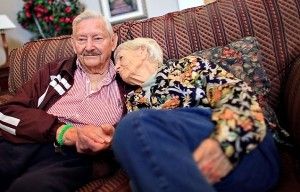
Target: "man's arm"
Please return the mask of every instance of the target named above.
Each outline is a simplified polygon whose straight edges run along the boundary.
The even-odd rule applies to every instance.
[[[0,130],[3,137],[8,140],[15,143],[24,143],[41,142],[45,142],[54,141],[57,128],[62,125],[55,116],[48,114],[43,110],[38,108],[38,99],[46,90],[50,80],[46,81],[45,77],[50,77],[49,70],[46,66],[44,69],[35,74],[33,78],[25,84],[9,102],[0,106]]]

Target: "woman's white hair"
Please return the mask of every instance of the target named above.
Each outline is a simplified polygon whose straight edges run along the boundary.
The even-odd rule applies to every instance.
[[[163,53],[162,49],[159,45],[155,40],[151,38],[140,37],[132,40],[129,40],[119,45],[114,52],[114,59],[116,60],[118,55],[121,50],[136,50],[140,48],[140,47],[144,47],[146,48],[149,55],[149,59],[154,62],[156,62],[159,64],[159,68],[162,65],[163,61]]]
[[[74,35],[76,31],[75,30],[77,25],[82,21],[88,19],[94,18],[99,19],[104,22],[105,25],[108,31],[112,36],[114,34],[113,29],[111,24],[106,17],[103,16],[97,12],[90,10],[86,10],[84,11],[75,17],[72,23],[72,32]]]

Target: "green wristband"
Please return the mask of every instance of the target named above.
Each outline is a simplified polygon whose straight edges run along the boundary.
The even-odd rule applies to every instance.
[[[69,124],[67,124],[63,126],[58,136],[57,141],[58,145],[61,146],[64,144],[63,135],[64,137],[65,132],[69,129],[73,127],[73,125]]]

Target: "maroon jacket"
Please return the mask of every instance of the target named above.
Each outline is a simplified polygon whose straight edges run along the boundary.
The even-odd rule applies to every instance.
[[[24,84],[22,88],[17,93],[10,101],[0,106],[0,129],[2,136],[7,140],[16,143],[29,143],[38,142],[40,143],[51,142],[55,141],[56,131],[63,123],[59,121],[57,117],[47,113],[46,110],[61,97],[72,87],[74,80],[74,73],[77,67],[76,62],[76,57],[73,57],[48,64],[36,73],[31,80]],[[124,85],[121,80],[118,80],[121,95],[124,95]],[[125,105],[123,108],[126,109]]]

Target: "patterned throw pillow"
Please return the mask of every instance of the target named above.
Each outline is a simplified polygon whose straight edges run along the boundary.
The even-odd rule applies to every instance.
[[[282,129],[278,122],[278,120],[274,111],[270,106],[267,101],[267,97],[269,93],[270,89],[270,81],[267,76],[266,72],[260,63],[261,58],[260,53],[260,48],[258,42],[255,37],[248,36],[233,42],[225,46],[213,47],[209,49],[198,51],[191,54],[196,55],[201,57],[221,66],[226,70],[230,72],[235,76],[241,79],[249,84],[252,88],[256,95],[264,113],[266,122],[268,127],[272,129],[273,133],[275,139],[280,143],[288,144],[288,140],[289,135],[286,131]],[[167,64],[172,61],[173,60],[168,60]]]
[[[241,79],[249,84],[258,96],[260,100],[267,96],[270,90],[270,82],[264,69],[260,64],[260,56],[259,51],[260,49],[257,40],[253,37],[247,37],[231,43],[225,46],[215,47],[208,49],[195,52],[193,55],[197,55],[212,62],[221,66],[226,70],[234,74],[237,78]]]

